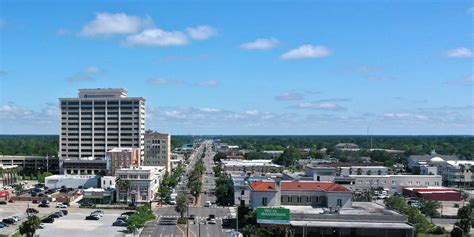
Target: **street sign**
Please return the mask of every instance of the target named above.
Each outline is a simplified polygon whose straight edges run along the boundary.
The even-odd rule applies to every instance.
[[[286,224],[286,225],[290,224],[290,210],[285,208],[257,208],[257,223],[262,224]]]

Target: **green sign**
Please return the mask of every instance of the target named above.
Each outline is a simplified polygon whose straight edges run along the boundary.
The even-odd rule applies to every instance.
[[[285,208],[257,208],[257,223],[264,224],[290,224],[290,210]]]

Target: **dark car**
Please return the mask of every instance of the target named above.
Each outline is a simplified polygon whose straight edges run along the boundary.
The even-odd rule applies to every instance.
[[[86,216],[85,220],[98,220],[101,218],[97,215],[88,215],[90,216]]]
[[[54,218],[50,216],[48,217],[47,217],[41,220],[42,223],[53,223],[54,222]]]
[[[8,227],[9,225],[7,223],[1,222],[0,223],[0,228]]]
[[[130,216],[136,213],[132,211],[128,211],[130,212],[125,212],[120,215],[125,215]]]
[[[195,215],[191,214],[193,215],[190,215],[188,219],[191,220],[195,220]]]
[[[127,226],[127,223],[125,221],[121,220],[116,220],[113,224],[113,226]]]
[[[70,206],[70,203],[68,202],[64,202],[61,204],[67,205],[65,206]]]
[[[37,204],[38,204],[38,200],[36,199],[35,198],[32,202],[32,203]]]
[[[26,212],[28,213],[32,213],[36,214],[40,212],[39,211],[33,208],[27,208]]]
[[[60,211],[64,214],[62,215],[68,215],[68,211],[66,210],[62,210]]]
[[[10,225],[15,223],[16,221],[12,218],[6,218],[2,220],[2,222],[7,224]]]
[[[61,216],[61,215],[57,213],[54,213],[50,215],[50,217],[55,218],[60,218]]]
[[[42,203],[37,206],[40,207],[46,208],[50,207],[50,205],[45,203]]]
[[[65,216],[64,215],[61,211],[58,211],[53,214],[57,214],[61,217]]]

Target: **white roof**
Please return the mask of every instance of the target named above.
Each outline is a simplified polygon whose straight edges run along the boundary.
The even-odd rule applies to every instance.
[[[443,161],[445,160],[440,157],[434,157],[430,159],[430,162],[445,162]]]
[[[448,164],[457,168],[461,165],[474,165],[474,161],[470,160],[461,160],[453,161],[455,160],[451,160],[446,162],[448,163]]]
[[[122,147],[118,148],[114,148],[108,151],[109,152],[122,152],[126,151],[130,152],[133,151],[134,148],[127,148]]]

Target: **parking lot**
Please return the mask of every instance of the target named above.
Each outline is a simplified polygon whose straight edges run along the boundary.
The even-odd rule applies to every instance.
[[[112,223],[126,210],[103,210],[105,215],[99,220],[85,220],[85,217],[96,209],[90,209],[74,207],[67,208],[69,215],[55,219],[54,223],[50,224],[45,224],[45,228],[37,231],[40,236],[54,237],[57,236],[66,236],[70,237],[79,236],[123,236],[123,231],[127,228],[123,227],[112,226]],[[0,206],[0,218],[5,218],[16,215],[25,220],[26,216],[25,210],[29,207],[35,208],[40,212],[38,216],[43,217],[59,210],[56,206],[55,202],[51,202],[51,207],[47,208],[38,208],[38,205],[26,202],[16,202]],[[10,233],[17,229],[20,224],[19,223],[0,230],[0,234]]]

